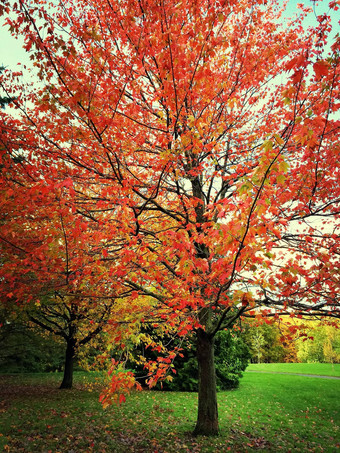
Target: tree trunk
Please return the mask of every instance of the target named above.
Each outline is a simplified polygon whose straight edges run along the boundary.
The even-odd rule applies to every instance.
[[[197,333],[197,356],[199,372],[198,406],[198,412],[197,423],[194,431],[194,435],[218,435],[218,417],[217,400],[216,381],[214,357],[214,338],[211,338],[204,330],[199,329]]]
[[[73,378],[73,365],[75,354],[75,341],[70,339],[67,343],[66,353],[65,360],[64,373],[63,380],[60,386],[60,389],[70,389],[72,388]]]

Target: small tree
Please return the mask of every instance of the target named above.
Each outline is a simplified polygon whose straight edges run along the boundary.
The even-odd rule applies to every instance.
[[[257,363],[261,363],[261,358],[263,357],[263,353],[262,349],[265,344],[266,343],[263,335],[260,331],[256,330],[253,334],[251,338],[253,348],[255,352],[257,359]]]
[[[28,319],[34,324],[43,330],[48,332],[55,336],[60,337],[66,345],[63,380],[60,386],[61,389],[67,389],[72,388],[74,361],[79,350],[87,344],[96,340],[111,316],[113,305],[111,301],[93,308],[89,307],[87,301],[80,303],[76,298],[64,297],[56,294],[54,297],[54,302],[51,301],[52,297],[44,300],[38,310],[28,312]]]

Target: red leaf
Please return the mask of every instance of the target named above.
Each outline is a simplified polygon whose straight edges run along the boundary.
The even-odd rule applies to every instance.
[[[306,61],[306,59],[304,55],[300,55],[295,57],[292,60],[286,64],[286,69],[289,70],[293,69],[295,67],[299,67],[303,65]]]
[[[300,83],[301,80],[303,75],[303,70],[301,69],[299,70],[297,70],[291,77],[293,83],[296,84]]]
[[[73,184],[73,182],[71,178],[67,178],[64,182],[64,184],[63,182],[64,187],[71,187]]]
[[[313,68],[317,78],[322,78],[320,77],[325,76],[328,74],[328,70],[329,66],[327,62],[323,60],[317,61],[319,62],[314,63]]]

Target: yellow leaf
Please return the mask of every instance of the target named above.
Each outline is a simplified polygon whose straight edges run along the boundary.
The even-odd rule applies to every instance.
[[[283,174],[279,174],[277,177],[277,182],[281,184],[283,184],[285,182],[286,178]]]
[[[265,151],[269,151],[272,150],[273,146],[273,142],[271,140],[268,140],[264,141],[263,145],[262,145]]]
[[[279,168],[280,172],[286,173],[287,172],[289,168],[289,164],[287,162],[283,161],[281,163],[280,161]]]
[[[274,134],[274,136],[277,142],[280,146],[284,145],[285,142],[284,141],[279,134]]]
[[[195,122],[195,117],[193,115],[189,115],[188,118],[188,122],[189,126],[192,126]]]

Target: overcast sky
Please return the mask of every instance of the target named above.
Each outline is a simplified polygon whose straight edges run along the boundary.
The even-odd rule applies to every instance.
[[[30,61],[27,54],[22,47],[23,43],[23,39],[14,39],[8,30],[8,26],[4,26],[4,21],[3,17],[0,17],[0,65],[2,64],[10,69],[15,70],[18,63],[29,65]],[[297,4],[300,3],[311,6],[315,3],[310,0],[289,0],[286,15],[292,17],[297,10]],[[329,0],[322,0],[316,4],[315,9],[318,15],[329,10],[328,6]],[[332,11],[333,31],[336,29],[340,19],[340,11],[336,12]],[[316,23],[315,16],[313,13],[309,18],[307,25]]]

